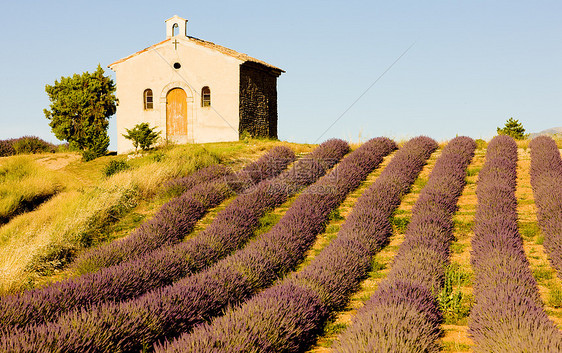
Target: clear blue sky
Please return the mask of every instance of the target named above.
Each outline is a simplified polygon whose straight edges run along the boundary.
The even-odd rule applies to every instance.
[[[283,140],[312,143],[332,136],[354,141],[382,135],[400,139],[424,134],[442,141],[459,134],[488,139],[510,117],[520,120],[529,133],[562,125],[562,1],[287,1],[277,2],[255,1],[62,1],[3,1],[0,16],[1,53],[0,58],[0,139],[32,134],[56,143],[42,110],[49,104],[44,87],[62,76],[94,70],[99,63],[114,77],[113,72],[105,67],[112,62],[165,39],[164,20],[176,14],[189,20],[189,35],[214,42],[261,59],[287,71],[278,79],[279,137]],[[348,109],[413,42],[414,46],[348,110]],[[110,125],[111,148],[116,149],[115,118]],[[321,137],[322,133],[339,118],[338,122]]]

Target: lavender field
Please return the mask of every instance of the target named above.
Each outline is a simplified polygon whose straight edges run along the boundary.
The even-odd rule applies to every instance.
[[[239,152],[229,152],[187,171],[164,179],[138,203],[154,210],[146,217],[103,241],[75,248],[69,262],[37,284],[0,293],[0,352],[419,352],[562,352],[562,161],[556,141],[544,136],[523,144],[501,135],[486,143],[462,136],[440,143],[422,135],[400,143],[381,137],[352,145],[334,138],[315,146],[267,143],[249,158],[232,162]]]

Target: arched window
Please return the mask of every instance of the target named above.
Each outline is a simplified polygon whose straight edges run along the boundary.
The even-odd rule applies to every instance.
[[[202,107],[207,107],[211,106],[211,92],[209,87],[207,86],[206,86],[202,88],[201,95],[202,103]]]
[[[149,110],[153,109],[153,93],[151,89],[146,89],[144,92],[143,97],[144,95],[144,108],[145,110]]]
[[[172,36],[177,36],[179,33],[179,27],[177,23],[173,23],[175,24],[172,27]]]

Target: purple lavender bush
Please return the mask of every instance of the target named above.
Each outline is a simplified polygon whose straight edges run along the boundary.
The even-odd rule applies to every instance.
[[[474,279],[473,283],[475,302],[470,314],[469,331],[475,344],[473,352],[562,352],[562,337],[556,327],[548,318],[542,307],[536,282],[531,272],[523,247],[523,243],[517,227],[517,200],[515,195],[517,166],[517,145],[509,136],[498,136],[489,143],[484,166],[480,172],[477,187],[478,204],[475,216],[474,237],[472,241],[471,264],[474,271]]]
[[[11,156],[16,154],[16,152],[13,146],[13,139],[11,140],[0,140],[0,157],[4,157]]]
[[[555,141],[551,138],[546,136],[539,136],[531,141],[530,145],[531,149],[531,183],[534,195],[538,213],[538,222],[544,236],[544,245],[545,249],[548,254],[550,261],[559,274],[562,273],[562,159],[558,148]]]
[[[201,239],[188,242],[191,246],[185,247],[183,254],[174,251],[174,245],[193,228],[193,224],[209,209],[205,205],[219,202],[222,196],[232,193],[231,185],[240,186],[239,180],[246,178],[247,173],[240,178],[234,174],[236,183],[230,183],[231,178],[222,180],[222,187],[217,181],[197,186],[189,192],[165,204],[153,219],[141,226],[142,232],[135,232],[128,238],[116,246],[111,244],[101,248],[97,255],[86,258],[91,260],[89,266],[113,261],[118,264],[75,278],[55,283],[47,287],[5,297],[0,304],[0,329],[9,329],[10,325],[20,326],[35,322],[53,321],[60,314],[73,308],[91,304],[96,302],[127,299],[141,294],[152,288],[170,283],[207,265],[209,260],[201,261],[188,259],[189,252],[204,254],[197,246]],[[273,170],[279,172],[281,167],[295,158],[293,152],[283,147],[273,149],[251,165],[270,164],[274,166]],[[183,185],[195,184],[200,178],[219,173],[202,170],[201,174],[194,175],[189,179],[184,179]],[[149,249],[160,247],[172,250],[155,258]],[[124,253],[132,257],[138,252],[140,258],[122,262]],[[228,229],[237,228],[235,221]],[[265,173],[271,176],[271,170]],[[218,216],[218,220],[225,219]]]
[[[466,169],[473,156],[476,145],[472,139],[465,137],[456,137],[444,148],[431,173],[429,179],[412,210],[412,217],[405,234],[405,240],[399,249],[387,278],[381,283],[373,296],[358,313],[352,325],[344,332],[335,348],[335,352],[440,352],[438,341],[441,334],[440,326],[442,319],[436,297],[444,282],[445,270],[449,260],[449,247],[453,230],[452,217],[456,209],[456,204],[465,184]]]
[[[209,352],[218,347],[221,352],[303,352],[317,336],[330,312],[342,307],[370,269],[370,256],[375,254],[385,243],[392,231],[389,220],[401,197],[409,188],[431,154],[438,147],[435,142],[425,137],[410,140],[402,147],[377,179],[357,201],[351,213],[335,239],[315,257],[312,263],[279,284],[269,288],[239,307],[228,310],[225,316],[217,319],[210,325],[203,325],[195,329],[193,333],[184,335],[174,342],[158,346],[156,351],[188,351]],[[396,175],[401,177],[402,183],[396,183]],[[362,149],[369,150],[370,144],[365,144]]]
[[[228,167],[221,164],[213,164],[187,176],[171,180],[165,183],[162,189],[164,193],[168,193],[172,195],[178,196],[200,184],[228,176],[234,172]]]
[[[269,232],[262,235],[246,247],[212,266],[207,270],[186,278],[172,285],[154,290],[136,299],[125,302],[104,304],[81,311],[73,311],[61,317],[56,323],[26,327],[2,338],[4,348],[18,350],[31,350],[53,345],[63,348],[59,351],[82,351],[84,342],[88,342],[88,348],[97,351],[137,351],[167,337],[174,337],[211,318],[222,313],[228,306],[245,300],[297,265],[302,259],[318,233],[322,231],[331,211],[382,161],[382,157],[393,149],[386,139],[377,139],[373,142],[380,145],[379,154],[369,155],[370,163],[360,163],[355,152],[349,155],[328,174],[304,191],[293,203],[284,216]],[[337,154],[347,151],[342,142],[332,150]],[[215,249],[230,245],[219,242],[209,244]],[[310,190],[328,190],[331,192],[310,192]]]
[[[91,272],[126,261],[164,246],[178,243],[188,234],[192,231],[197,221],[203,217],[209,209],[215,207],[228,197],[233,195],[235,191],[240,192],[267,178],[276,176],[284,170],[295,158],[294,154],[289,148],[281,146],[272,148],[269,152],[255,162],[249,164],[236,174],[228,173],[225,167],[212,166],[201,170],[189,176],[176,181],[174,186],[192,187],[180,196],[171,200],[162,206],[153,218],[142,224],[127,237],[95,248],[83,254],[75,260],[73,266],[77,273],[81,274]],[[234,191],[232,185],[236,186]]]
[[[75,278],[55,283],[45,288],[25,292],[19,295],[3,297],[0,304],[0,329],[4,332],[8,332],[14,327],[53,321],[60,315],[70,310],[102,302],[127,300],[138,296],[154,288],[169,285],[183,277],[200,271],[232,252],[248,240],[259,223],[259,219],[267,210],[279,205],[308,184],[312,183],[327,171],[313,158],[303,158],[294,163],[293,167],[275,178],[263,181],[237,197],[223,210],[219,212],[211,224],[203,231],[184,242],[164,247],[131,260]],[[328,140],[316,149],[331,149],[331,164],[342,157],[348,150],[337,140]],[[291,187],[280,187],[285,184]]]

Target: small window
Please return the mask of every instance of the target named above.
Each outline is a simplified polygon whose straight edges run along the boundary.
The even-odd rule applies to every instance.
[[[179,69],[181,68],[181,64],[178,62],[177,62],[173,64],[173,66],[175,69]]]
[[[144,108],[145,110],[149,110],[153,109],[153,94],[151,89],[146,89],[144,92]]]
[[[209,87],[207,86],[206,86],[202,88],[201,99],[202,97],[202,107],[207,107],[211,106],[211,92]]]
[[[177,36],[179,33],[179,27],[177,23],[173,23],[175,24],[172,27],[172,36]]]

